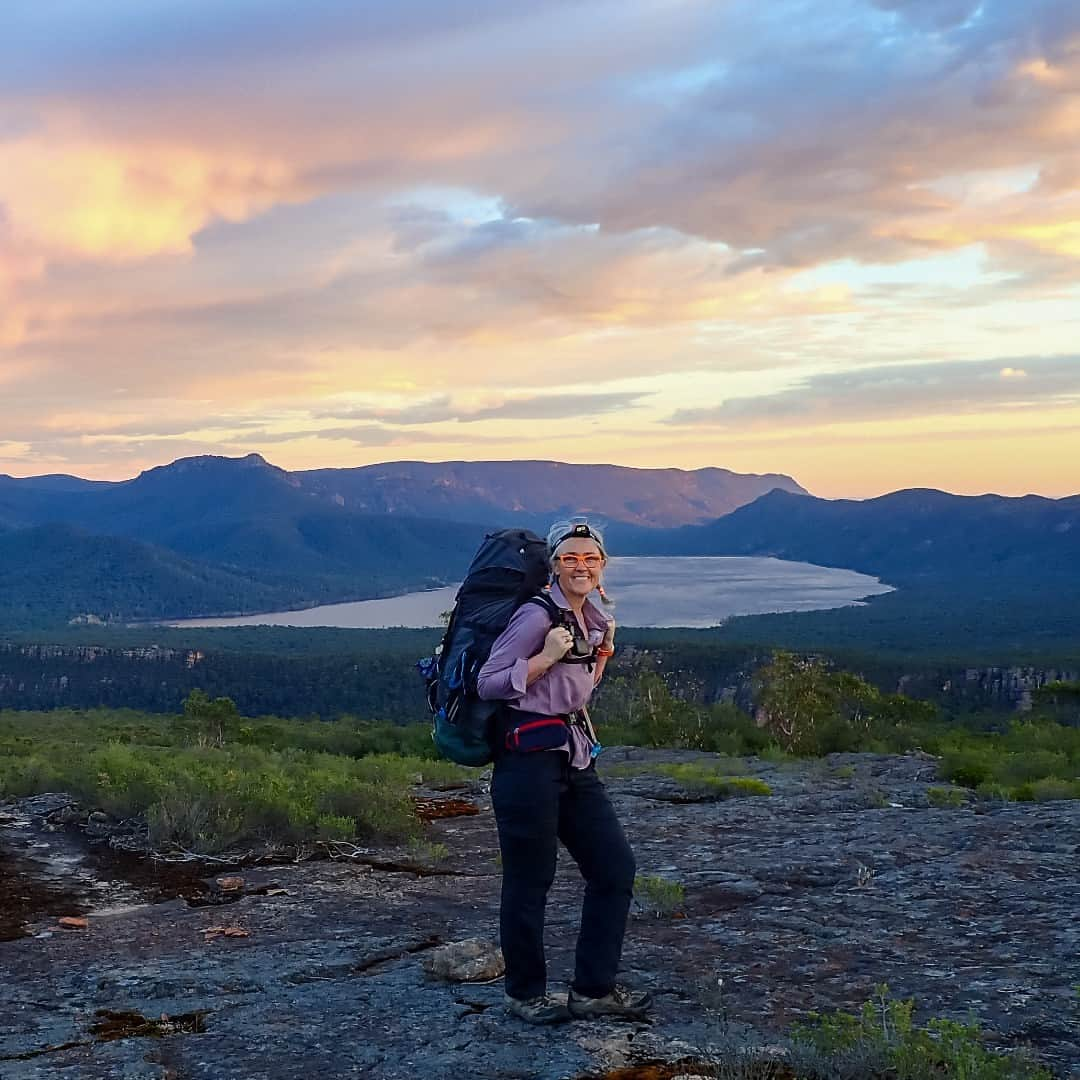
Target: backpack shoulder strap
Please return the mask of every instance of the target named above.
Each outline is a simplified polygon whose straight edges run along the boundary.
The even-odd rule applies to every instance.
[[[553,625],[562,625],[564,621],[564,616],[561,608],[558,606],[550,595],[546,593],[538,593],[528,598],[525,603],[534,604],[544,609],[551,620]]]

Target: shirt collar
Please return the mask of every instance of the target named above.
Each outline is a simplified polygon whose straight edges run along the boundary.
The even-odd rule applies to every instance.
[[[607,629],[611,621],[607,615],[597,608],[590,598],[586,598],[583,607],[583,617],[586,627],[590,630],[594,629],[603,631]],[[550,594],[555,603],[560,607],[569,610],[571,606],[561,589],[557,581],[553,581],[550,590]]]

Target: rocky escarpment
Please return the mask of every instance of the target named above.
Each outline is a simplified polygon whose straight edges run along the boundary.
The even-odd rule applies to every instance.
[[[1080,841],[1080,803],[930,806],[935,764],[923,756],[838,755],[818,763],[748,763],[773,794],[720,801],[656,771],[661,764],[709,758],[695,753],[616,749],[603,755],[608,784],[638,854],[639,872],[681,883],[685,894],[667,917],[639,909],[629,930],[625,958],[626,981],[652,988],[657,1006],[651,1024],[576,1023],[553,1030],[533,1030],[503,1013],[501,982],[456,984],[425,975],[424,960],[441,943],[495,936],[499,886],[493,821],[482,782],[468,795],[480,813],[432,822],[430,838],[448,851],[360,850],[356,858],[242,869],[196,898],[105,906],[82,888],[85,929],[61,929],[56,906],[30,915],[32,936],[0,944],[0,1074],[7,1080],[47,1077],[289,1080],[297,1076],[570,1078],[595,1075],[637,1061],[700,1057],[733,1038],[771,1045],[807,1011],[858,1007],[884,981],[895,996],[915,998],[918,1017],[976,1018],[1002,1049],[1028,1043],[1060,1077],[1080,1076],[1076,894]],[[563,987],[571,971],[580,886],[573,864],[564,856],[549,905],[548,940],[553,988]],[[65,836],[47,833],[11,806],[0,840],[28,874]],[[66,847],[53,875],[62,877],[72,858]]]

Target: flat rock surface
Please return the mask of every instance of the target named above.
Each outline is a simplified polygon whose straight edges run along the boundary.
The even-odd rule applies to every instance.
[[[656,772],[657,764],[709,760],[713,755],[616,747],[601,759],[611,793],[637,852],[639,872],[681,883],[685,897],[668,916],[636,910],[626,937],[625,980],[652,989],[657,1003],[651,1024],[575,1023],[554,1029],[531,1028],[504,1013],[502,980],[457,985],[425,975],[424,956],[445,943],[496,937],[499,879],[494,822],[482,783],[471,795],[481,813],[431,822],[428,836],[450,852],[435,865],[402,848],[362,851],[358,857],[229,870],[228,903],[146,902],[146,887],[115,904],[95,896],[65,834],[42,834],[32,819],[47,806],[30,800],[0,808],[0,846],[20,875],[6,877],[10,894],[38,868],[72,891],[68,914],[86,916],[86,929],[61,929],[64,900],[40,906],[29,937],[0,942],[0,1078],[291,1080],[297,1077],[577,1079],[645,1060],[699,1057],[734,1037],[768,1045],[809,1011],[859,1007],[884,982],[895,997],[916,999],[916,1018],[977,1019],[999,1048],[1029,1044],[1058,1077],[1080,1077],[1079,802],[930,807],[935,762],[923,756],[836,755],[816,763],[745,762],[746,773],[770,784],[772,795],[715,800]],[[582,883],[564,852],[547,911],[551,989],[564,989],[570,975]],[[123,1012],[165,1023],[140,1026]]]

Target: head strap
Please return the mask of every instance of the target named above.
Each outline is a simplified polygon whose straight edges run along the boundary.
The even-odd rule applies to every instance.
[[[572,527],[553,544],[551,548],[552,555],[562,543],[569,539],[575,538],[590,539],[595,541],[603,554],[603,543],[586,522],[579,522],[572,525]]]

